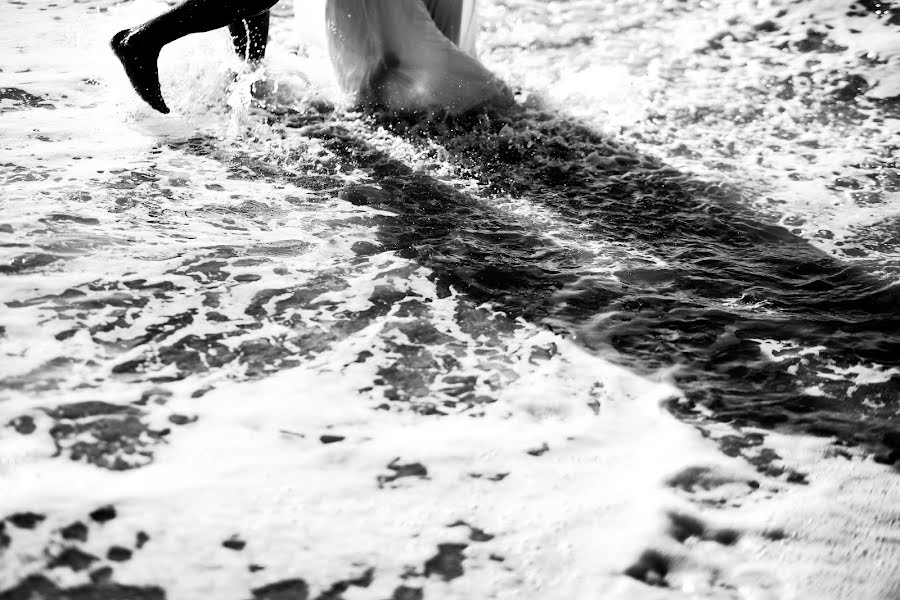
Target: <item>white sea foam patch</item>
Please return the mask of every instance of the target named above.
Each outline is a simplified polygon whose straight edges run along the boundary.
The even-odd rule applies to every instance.
[[[81,550],[100,557],[110,545],[130,546],[138,530],[150,537],[133,560],[116,566],[116,580],[127,584],[163,586],[169,599],[205,597],[240,598],[244,590],[302,577],[315,593],[374,569],[372,584],[346,597],[387,598],[398,585],[425,589],[425,597],[594,598],[599,588],[609,598],[841,598],[888,598],[897,581],[895,553],[879,540],[889,535],[897,513],[867,511],[875,494],[888,506],[897,506],[900,488],[883,468],[849,454],[837,456],[826,442],[759,431],[786,460],[811,472],[807,487],[760,475],[740,460],[723,457],[691,427],[673,420],[659,405],[676,391],[599,360],[551,334],[523,327],[509,343],[515,380],[478,419],[464,413],[439,418],[372,409],[380,401],[357,391],[372,380],[380,360],[354,363],[357,349],[372,333],[363,331],[306,365],[256,382],[230,385],[196,399],[176,390],[166,407],[200,419],[175,433],[150,466],[117,474],[49,456],[54,448],[33,438],[3,437],[0,453],[5,457],[0,514],[29,509],[49,516],[42,528],[66,526],[100,505],[114,504],[119,516],[93,531]],[[46,547],[43,535],[17,532],[2,569],[4,581],[15,581],[60,545]],[[433,559],[440,544],[458,544],[460,566],[446,582]],[[533,346],[556,343],[560,353],[537,369],[525,359]],[[653,588],[621,574],[643,564],[670,587]],[[51,575],[61,585],[80,584],[83,576],[58,568]],[[108,394],[90,394],[113,402],[122,391],[108,388]],[[227,539],[247,544],[239,552],[222,546]],[[734,433],[725,426],[711,430],[712,439]]]
[[[507,344],[520,350],[510,358],[517,378],[478,419],[465,413],[439,418],[375,410],[357,389],[370,383],[377,363],[353,363],[358,340],[349,339],[311,364],[256,382],[229,386],[196,399],[174,396],[167,408],[197,415],[199,420],[174,436],[169,446],[157,451],[155,463],[138,470],[113,474],[76,463],[48,458],[51,448],[13,448],[5,439],[4,454],[29,456],[27,468],[9,469],[0,511],[6,514],[27,505],[62,526],[100,504],[114,503],[120,515],[83,549],[102,556],[105,543],[127,543],[139,529],[151,536],[136,560],[117,567],[117,581],[164,586],[169,598],[240,597],[239,590],[300,576],[316,590],[375,567],[374,583],[353,597],[384,598],[401,582],[425,588],[426,597],[591,597],[600,588],[613,597],[669,597],[621,574],[650,546],[669,552],[664,509],[681,504],[661,483],[687,464],[723,463],[692,429],[673,420],[659,405],[676,392],[669,385],[647,381],[589,355],[551,334],[524,327]],[[437,551],[437,544],[463,544],[465,575],[444,583],[436,575],[423,579],[423,566]],[[30,544],[17,536],[16,551],[3,569],[11,582],[41,554],[41,539]],[[673,565],[670,580],[687,590],[703,588],[697,558],[683,574]],[[532,345],[557,343],[562,352],[538,369],[526,360]],[[222,542],[235,536],[248,544],[241,554],[222,548]],[[406,477],[390,480],[397,465],[421,464]],[[340,442],[322,444],[322,435],[340,436]],[[246,563],[266,566],[264,571],[248,573]],[[491,539],[472,537],[473,527],[488,533]],[[78,581],[55,572],[62,584]]]
[[[807,436],[791,436],[769,432],[767,436],[767,445],[790,460],[796,467],[810,473],[810,485],[795,488],[788,494],[775,498],[771,506],[766,509],[789,536],[784,543],[757,544],[752,550],[761,564],[778,564],[789,577],[783,598],[895,598],[900,591],[900,570],[898,566],[897,525],[900,518],[900,483],[895,472],[852,454],[837,449],[826,440]]]

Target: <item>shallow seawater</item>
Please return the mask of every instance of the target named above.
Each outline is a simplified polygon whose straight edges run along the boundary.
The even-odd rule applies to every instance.
[[[393,598],[895,598],[900,589],[896,542],[900,494],[895,463],[900,457],[900,13],[895,5],[812,0],[785,2],[484,1],[480,57],[516,91],[516,108],[459,117],[404,118],[357,113],[343,105],[315,37],[319,7],[295,19],[291,5],[276,6],[269,54],[262,70],[250,71],[232,56],[224,31],[194,36],[168,46],[160,61],[164,94],[174,114],[162,117],[139,104],[105,43],[113,33],[158,13],[163,3],[88,1],[2,3],[0,82],[0,517],[0,598]]]

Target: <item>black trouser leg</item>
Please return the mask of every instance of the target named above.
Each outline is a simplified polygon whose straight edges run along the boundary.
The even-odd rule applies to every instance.
[[[260,60],[264,57],[268,39],[269,23],[270,15],[268,11],[228,24],[235,52],[243,59],[250,62],[255,62]]]
[[[236,51],[248,60],[258,60],[263,57],[267,41],[269,18],[269,10],[278,0],[185,0],[168,11],[137,27],[118,32],[111,40],[110,44],[123,66],[135,91],[153,108],[164,113],[169,113],[160,89],[157,61],[160,51],[166,44],[192,33],[204,32],[229,26]]]
[[[167,12],[130,31],[131,40],[144,46],[160,48],[177,39],[193,33],[209,31],[245,21],[254,21],[255,17],[266,15],[259,20],[265,22],[267,32],[268,16],[267,12],[278,0],[185,0]],[[250,28],[255,31],[261,27],[257,24]]]

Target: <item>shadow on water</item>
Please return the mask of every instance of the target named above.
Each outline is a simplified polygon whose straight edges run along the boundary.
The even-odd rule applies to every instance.
[[[698,180],[618,142],[603,137],[581,123],[535,108],[517,107],[504,112],[420,121],[388,119],[378,116],[352,126],[329,111],[273,116],[272,123],[302,128],[303,135],[317,139],[340,159],[341,168],[362,169],[370,179],[365,185],[345,185],[343,199],[392,212],[380,220],[377,236],[383,247],[433,269],[437,283],[527,320],[542,323],[630,367],[645,371],[670,367],[687,400],[671,404],[672,411],[689,420],[698,417],[694,409],[701,405],[717,420],[765,427],[786,426],[821,435],[834,435],[849,443],[877,441],[893,426],[891,420],[900,403],[900,373],[869,383],[853,379],[860,365],[882,371],[900,365],[900,290],[860,268],[838,261],[781,227],[765,223],[741,205],[734,190]],[[485,193],[471,194],[411,167],[368,142],[359,128],[373,132],[381,126],[427,153],[436,141],[452,162],[474,176]],[[582,244],[566,244],[502,205],[512,197],[551,214],[554,226]],[[592,241],[624,253],[612,272],[593,268]],[[781,343],[775,360],[763,351],[762,340]],[[650,255],[664,262],[636,258]]]

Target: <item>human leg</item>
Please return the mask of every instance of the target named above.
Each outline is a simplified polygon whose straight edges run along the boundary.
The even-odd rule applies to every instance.
[[[153,108],[164,113],[170,112],[162,97],[159,83],[157,61],[159,53],[163,46],[186,35],[229,26],[236,50],[240,51],[241,43],[245,44],[243,54],[248,57],[261,57],[265,49],[264,33],[268,32],[268,11],[278,0],[186,0],[170,10],[139,26],[121,31],[112,38],[110,44],[123,66],[136,92]],[[249,23],[243,27],[243,41],[234,41],[236,28],[242,23]]]
[[[249,62],[256,62],[264,58],[268,37],[270,12],[266,11],[259,14],[228,24],[235,51],[239,57]]]

